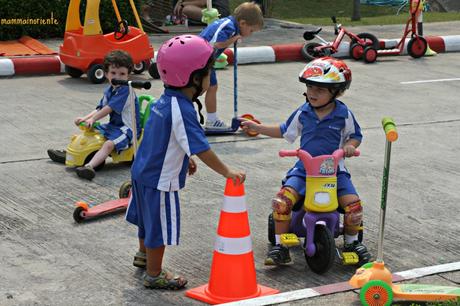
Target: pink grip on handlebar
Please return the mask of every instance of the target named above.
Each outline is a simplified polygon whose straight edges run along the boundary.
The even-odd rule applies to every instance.
[[[294,156],[298,156],[298,150],[280,150],[279,152],[279,156],[281,157]]]

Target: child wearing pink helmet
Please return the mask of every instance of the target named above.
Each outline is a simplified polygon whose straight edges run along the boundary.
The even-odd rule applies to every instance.
[[[352,78],[351,71],[343,61],[328,57],[323,57],[308,63],[299,74],[299,81],[306,84],[306,90],[304,94],[306,102],[296,109],[286,121],[279,125],[264,125],[249,121],[242,122],[243,129],[278,138],[284,138],[292,144],[300,135],[300,148],[310,153],[313,157],[333,153],[336,149],[343,148],[346,157],[353,156],[362,139],[361,129],[353,113],[344,103],[337,99],[349,88]],[[302,203],[306,192],[306,171],[302,162],[298,161],[287,173],[282,183],[281,189],[271,201],[272,215],[275,222],[275,244],[269,251],[265,261],[265,265],[278,265],[290,263],[291,259],[288,248],[280,244],[280,235],[289,232],[291,214],[291,210],[299,207],[295,204]],[[344,160],[340,160],[337,174],[337,192],[339,204],[345,213],[344,224],[344,251],[357,253],[359,260],[359,266],[370,261],[371,256],[366,247],[358,238],[358,233],[362,226],[362,219],[363,213],[360,199],[353,185],[350,174],[344,164]]]
[[[155,289],[179,289],[184,287],[188,281],[183,277],[175,276],[161,267],[166,245],[178,245],[180,234],[180,211],[178,191],[184,187],[187,173],[192,176],[197,170],[197,165],[191,156],[196,155],[210,168],[227,178],[244,182],[246,173],[228,168],[211,149],[199,121],[192,102],[196,102],[201,110],[201,104],[197,98],[209,89],[210,71],[214,61],[214,49],[207,41],[195,35],[181,35],[166,41],[159,49],[157,59],[158,70],[165,89],[164,93],[154,105],[144,130],[144,136],[131,169],[132,179],[132,190],[126,215],[127,221],[138,226],[139,250],[135,256],[133,264],[137,267],[146,268],[143,281],[145,287]]]

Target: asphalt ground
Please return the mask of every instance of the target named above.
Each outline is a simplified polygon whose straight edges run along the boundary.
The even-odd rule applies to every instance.
[[[144,289],[141,280],[142,271],[132,266],[132,258],[137,249],[137,229],[125,222],[122,214],[80,224],[74,223],[72,216],[75,200],[98,203],[117,198],[119,185],[129,178],[129,166],[107,164],[92,182],[80,180],[72,170],[50,161],[45,151],[49,148],[65,148],[71,135],[79,131],[72,123],[75,117],[86,113],[95,107],[106,85],[92,85],[84,79],[72,79],[65,75],[3,78],[0,83],[0,139],[2,146],[0,157],[0,305],[198,305],[202,303],[184,297],[184,292],[155,291]],[[460,117],[458,110],[459,56],[456,52],[415,60],[408,56],[381,57],[372,65],[347,60],[353,72],[353,84],[342,100],[353,110],[363,130],[362,156],[347,161],[355,185],[365,205],[365,242],[372,253],[376,255],[382,171],[385,139],[380,125],[382,116],[392,116],[398,125],[400,139],[393,145],[384,248],[384,260],[392,272],[460,261],[458,202],[460,198],[457,190],[459,181]],[[227,164],[247,171],[246,194],[258,282],[283,292],[347,281],[356,268],[341,265],[338,259],[329,272],[320,276],[309,270],[300,249],[292,249],[294,264],[279,268],[267,268],[263,264],[267,247],[267,216],[270,212],[270,200],[279,189],[281,179],[295,161],[289,158],[281,159],[277,154],[278,150],[297,148],[280,139],[248,138],[243,135],[208,137],[213,149]],[[181,246],[167,248],[164,266],[189,278],[188,289],[208,282],[215,237],[225,180],[199,162],[198,173],[188,179],[186,188],[181,192],[182,212]],[[251,113],[264,123],[273,124],[282,122],[302,103],[304,86],[296,80],[304,64],[300,62],[239,66],[239,114]],[[226,121],[232,118],[233,68],[219,71],[219,113]],[[356,293],[346,293],[300,301],[294,304],[316,305],[321,304],[358,305]],[[421,281],[459,284],[459,271],[427,278]],[[163,85],[155,79],[151,90],[144,92],[159,98]],[[439,80],[422,83],[402,83],[422,80]],[[342,239],[336,239],[337,246],[342,246]]]

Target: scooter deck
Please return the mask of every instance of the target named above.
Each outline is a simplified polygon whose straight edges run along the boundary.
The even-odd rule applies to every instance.
[[[89,208],[83,212],[83,217],[85,218],[89,218],[116,212],[117,211],[125,211],[128,206],[129,198],[123,198],[114,200],[99,204]]]
[[[424,284],[401,284],[397,285],[393,284],[392,287],[393,293],[395,298],[399,298],[412,301],[441,301],[454,300],[460,298],[460,287],[447,286],[443,286]]]

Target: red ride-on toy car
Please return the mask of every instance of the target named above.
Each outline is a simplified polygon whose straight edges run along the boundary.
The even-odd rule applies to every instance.
[[[93,83],[99,84],[105,81],[105,77],[102,64],[105,55],[109,52],[115,49],[120,49],[129,53],[133,59],[135,65],[133,72],[137,74],[141,73],[149,68],[150,62],[154,55],[154,50],[150,43],[147,35],[143,30],[142,25],[135,6],[133,0],[129,0],[138,27],[129,26],[127,20],[122,20],[115,0],[111,0],[117,18],[117,22],[114,32],[103,34],[100,23],[99,16],[99,12],[100,0],[87,0],[83,27],[81,24],[79,11],[81,0],[70,0],[66,23],[66,27],[63,44],[60,45],[59,51],[60,59],[65,65],[66,72],[73,78],[78,78],[85,72],[89,80]]]

